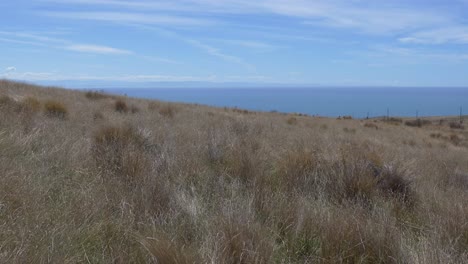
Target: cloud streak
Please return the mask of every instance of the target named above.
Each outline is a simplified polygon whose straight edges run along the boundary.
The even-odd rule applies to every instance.
[[[104,10],[111,10],[116,7],[124,7],[139,12],[124,12],[118,13],[105,11],[101,12],[49,12],[44,14],[55,17],[106,21],[164,25],[189,25],[193,26],[212,25],[215,21],[197,18],[193,15],[214,14],[261,15],[274,15],[292,17],[311,25],[338,28],[351,28],[365,33],[376,34],[389,34],[424,28],[447,23],[454,19],[448,14],[444,14],[437,10],[430,10],[423,8],[408,7],[404,1],[397,1],[376,5],[345,0],[317,0],[313,1],[299,0],[259,0],[255,1],[239,0],[225,0],[221,1],[213,0],[157,1],[134,1],[72,0],[67,2],[51,0],[57,4],[68,5],[72,4],[93,5],[97,8]]]
[[[453,27],[437,28],[437,29],[421,31],[411,34],[405,37],[399,38],[399,41],[403,43],[424,44],[444,44],[448,43],[463,44],[468,44],[468,26],[455,26]]]
[[[255,67],[252,65],[246,62],[242,59],[238,57],[231,55],[226,54],[224,53],[219,49],[196,40],[189,39],[185,39],[185,41],[191,45],[200,49],[204,51],[208,54],[215,57],[219,58],[225,61],[238,64],[244,67],[250,71],[254,71]]]
[[[88,53],[105,54],[122,54],[124,55],[133,54],[133,52],[127,50],[119,49],[114,48],[105,46],[93,45],[73,44],[75,45],[70,45],[65,47],[66,50],[70,50],[71,51]]]
[[[206,19],[194,18],[190,18],[182,16],[159,14],[151,14],[127,12],[111,12],[42,12],[41,15],[51,17],[67,19],[88,20],[101,21],[117,23],[133,23],[153,25],[189,26],[204,26],[213,24],[214,22]]]
[[[100,81],[123,82],[181,82],[204,81],[214,81],[218,78],[214,75],[208,76],[172,75],[161,75],[157,74],[141,75],[121,75],[101,76],[82,74],[73,75],[61,74],[57,72],[8,72],[0,74],[0,78],[6,78],[14,80],[29,81]]]

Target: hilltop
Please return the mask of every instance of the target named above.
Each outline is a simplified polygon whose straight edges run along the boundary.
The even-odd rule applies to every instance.
[[[412,120],[395,118],[366,120],[341,119],[292,114],[254,112],[245,110],[173,103],[124,97],[97,92],[87,92],[31,85],[2,80],[0,88],[0,263],[284,263],[468,263],[468,131],[453,117]]]

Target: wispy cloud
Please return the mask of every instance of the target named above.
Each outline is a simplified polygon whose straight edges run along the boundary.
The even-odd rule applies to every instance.
[[[39,35],[31,33],[16,32],[0,31],[0,42],[6,42],[20,44],[24,45],[39,46],[53,49],[66,50],[74,52],[108,55],[132,55],[139,58],[155,62],[170,64],[181,64],[180,62],[170,59],[153,56],[142,55],[130,50],[118,48],[102,45],[77,43],[63,39],[48,37],[43,35]],[[8,38],[1,37],[2,35]]]
[[[275,50],[279,48],[279,46],[260,41],[253,40],[249,40],[229,39],[212,39],[212,40],[226,44],[234,46],[239,46],[244,48],[256,50],[261,51],[271,51]]]
[[[167,25],[195,25],[212,24],[213,21],[196,18],[194,14],[200,15],[209,13],[226,14],[261,14],[293,17],[312,25],[319,26],[346,28],[351,28],[365,33],[378,34],[396,33],[444,24],[453,20],[450,14],[444,14],[439,10],[432,10],[408,5],[403,1],[386,2],[375,5],[359,1],[337,0],[318,0],[314,1],[298,0],[259,0],[255,1],[241,0],[225,0],[221,1],[213,0],[155,1],[77,0],[63,1],[47,0],[62,4],[80,4],[93,5],[100,9],[107,10],[117,7],[122,7],[139,11],[143,10],[151,13],[140,13],[126,12],[122,13],[108,12],[49,12],[45,15],[66,18],[87,19],[107,21]],[[169,12],[178,15],[166,15]]]
[[[438,63],[450,61],[451,62],[462,62],[468,60],[468,52],[441,51],[435,51],[430,49],[418,48],[409,48],[394,46],[386,46],[382,45],[380,46],[376,46],[372,48],[367,53],[368,56],[373,57],[380,57],[389,56],[393,59],[409,59],[407,63],[414,64],[427,63],[427,61],[434,61]]]
[[[56,72],[6,72],[4,73],[0,73],[0,78],[5,78],[24,81],[101,81],[124,82],[178,82],[201,81],[215,81],[217,77],[213,75],[207,76],[173,75],[161,75],[157,74],[147,75],[116,75],[102,76],[83,74],[76,74],[72,75],[68,74],[63,74]]]
[[[103,21],[117,23],[134,23],[154,25],[188,26],[200,26],[213,24],[214,22],[206,19],[196,18],[192,18],[183,16],[159,14],[133,13],[134,12],[72,12],[63,11],[59,12],[41,12],[40,14],[45,16],[68,19],[88,20]]]
[[[184,39],[184,42],[185,41],[191,45],[200,49],[213,56],[221,59],[225,61],[238,64],[244,67],[250,71],[254,71],[255,67],[252,65],[246,62],[241,58],[231,55],[223,53],[220,49],[217,48],[203,43],[197,40],[188,39]]]
[[[8,66],[10,67],[6,67],[5,70],[7,72],[12,72],[16,71],[16,67],[12,66]]]
[[[91,44],[82,44],[76,43],[63,39],[55,38],[29,33],[16,32],[0,31],[0,35],[8,36],[8,38],[0,37],[0,41],[9,42],[27,45],[41,46],[50,48],[59,49],[63,49],[78,52],[92,53],[105,54],[132,54],[133,52],[126,50],[116,48],[107,46]]]
[[[409,35],[405,37],[399,38],[399,41],[403,43],[429,44],[444,44],[448,43],[463,44],[468,44],[468,26],[457,26],[453,27],[438,28],[430,30],[420,31]]]
[[[90,53],[105,54],[133,54],[133,52],[126,50],[109,47],[105,46],[93,45],[73,44],[75,45],[70,45],[65,47],[65,49],[78,52]]]

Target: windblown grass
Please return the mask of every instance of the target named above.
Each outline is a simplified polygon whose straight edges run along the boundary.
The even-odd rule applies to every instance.
[[[54,88],[45,88],[7,81],[0,82],[0,263],[335,263],[468,263],[468,144],[466,131],[444,125],[424,125],[417,129],[381,121],[340,120],[316,117],[213,108],[195,105],[176,104],[128,98],[98,100],[100,95]],[[56,121],[66,116],[66,122]]]

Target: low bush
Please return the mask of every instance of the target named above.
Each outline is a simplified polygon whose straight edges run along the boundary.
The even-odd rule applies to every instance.
[[[39,100],[38,100],[34,97],[28,96],[30,97],[26,97],[22,102],[23,107],[27,110],[25,111],[35,112],[39,112],[41,108],[41,104]]]
[[[343,131],[346,133],[355,134],[356,133],[356,129],[354,128],[349,128],[345,127],[344,129],[343,127]]]
[[[414,127],[422,127],[422,126],[431,124],[432,123],[428,120],[417,119],[415,120],[411,120],[405,121],[405,125],[407,126]]]
[[[450,142],[457,146],[461,143],[462,139],[457,135],[455,134],[451,134],[449,137]]]
[[[140,109],[136,106],[135,105],[131,105],[130,110],[132,114],[136,114],[136,113],[140,112]]]
[[[372,128],[378,130],[379,128],[376,124],[367,122],[367,123],[364,124],[364,127],[368,128]]]
[[[159,103],[152,101],[148,103],[148,110],[153,111],[157,110],[158,108],[159,110],[160,105]]]
[[[110,96],[102,92],[98,91],[89,91],[85,93],[85,97],[92,100],[99,100],[109,98]]]
[[[122,113],[126,113],[130,110],[129,109],[127,105],[126,102],[121,99],[117,99],[119,100],[115,101],[114,108],[116,112]]]
[[[94,112],[93,116],[93,120],[96,121],[96,120],[100,120],[104,119],[104,115],[100,112]]]
[[[389,195],[394,197],[401,201],[402,201],[409,205],[413,205],[415,201],[414,193],[411,187],[411,182],[406,172],[394,166],[385,166],[378,176],[377,179],[378,179],[377,186],[384,195]]]
[[[464,129],[464,127],[462,123],[456,122],[451,122],[449,125],[451,129]]]
[[[93,138],[93,152],[97,167],[106,175],[110,177],[117,177],[127,183],[132,183],[138,178],[142,176],[148,169],[147,162],[144,151],[144,139],[135,129],[128,125],[122,126],[104,126],[95,132]]]
[[[290,125],[296,125],[298,122],[297,118],[293,117],[289,117],[286,122]]]
[[[50,100],[51,101],[47,101],[44,105],[44,109],[45,113],[47,116],[61,119],[65,119],[68,113],[68,111],[64,104],[59,102]]]
[[[170,104],[167,104],[160,106],[159,110],[159,114],[167,118],[173,118],[176,112],[176,108],[172,105]]]
[[[253,114],[254,112],[244,109],[234,108],[231,110],[236,113],[243,114]]]

